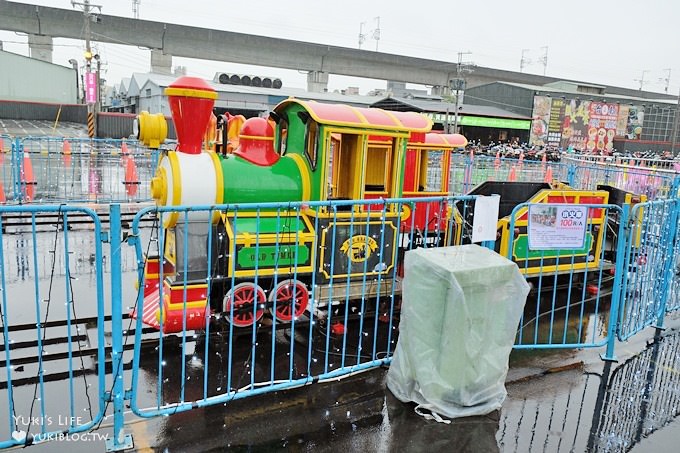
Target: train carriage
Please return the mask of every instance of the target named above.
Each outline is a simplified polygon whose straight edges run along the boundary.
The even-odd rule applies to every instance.
[[[388,281],[397,259],[396,246],[403,213],[397,206],[378,203],[332,207],[311,205],[303,209],[279,210],[237,210],[216,212],[210,217],[206,212],[172,213],[163,216],[163,271],[158,256],[147,258],[144,289],[145,307],[144,320],[168,333],[205,326],[206,310],[224,314],[237,326],[250,326],[270,310],[279,322],[291,322],[308,308],[311,281],[323,285],[333,280],[337,291],[358,292],[356,281],[381,276]],[[151,192],[159,206],[207,205],[275,202],[353,200],[401,197],[403,193],[404,157],[409,142],[422,144],[433,123],[421,114],[350,107],[289,99],[278,105],[268,119],[254,117],[244,122],[239,137],[239,147],[228,155],[202,150],[202,142],[216,94],[202,79],[182,77],[166,89],[178,135],[177,150],[163,153]]]
[[[215,147],[223,152],[204,149],[209,122],[216,92],[201,79],[182,77],[166,89],[178,137],[177,150],[164,152],[151,186],[156,204],[170,211],[162,213],[158,253],[145,257],[143,321],[167,333],[204,328],[212,314],[222,315],[236,327],[250,327],[267,315],[276,323],[293,323],[314,306],[316,320],[341,297],[346,302],[375,299],[399,294],[403,252],[411,248],[467,243],[474,214],[474,198],[448,205],[451,153],[467,143],[462,135],[431,133],[432,121],[419,113],[387,111],[290,99],[281,102],[268,117],[227,123],[229,147]],[[578,191],[545,183],[486,183],[472,195],[502,194],[496,249],[503,255],[511,254],[527,278],[544,272],[593,269],[599,266],[607,222],[604,209],[590,208],[587,229],[588,238],[582,250],[541,253],[537,259],[527,250],[527,210],[518,212],[511,245],[509,214],[518,203],[606,204],[609,194],[605,191]],[[231,205],[230,209],[196,210],[172,207]],[[424,200],[405,203],[384,203],[385,199],[404,197]],[[529,184],[528,193],[512,198],[518,184]],[[512,186],[508,191],[493,184]],[[234,136],[237,123],[240,127],[238,137]]]

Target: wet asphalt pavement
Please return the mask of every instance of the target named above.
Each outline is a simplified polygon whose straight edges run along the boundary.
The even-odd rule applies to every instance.
[[[133,434],[136,452],[271,452],[275,451],[312,452],[578,452],[675,451],[680,424],[676,417],[680,410],[680,319],[675,317],[669,321],[670,328],[654,341],[654,331],[649,329],[627,343],[619,344],[617,363],[603,362],[598,357],[599,350],[513,353],[506,386],[508,396],[501,409],[485,416],[456,419],[450,425],[426,420],[414,413],[414,404],[400,402],[384,387],[386,369],[374,370],[338,381],[232,401],[226,404],[145,420],[128,415],[127,433]],[[70,442],[68,451],[104,451],[103,442]],[[34,446],[35,451],[65,451],[63,442]],[[102,425],[110,424],[110,417]]]
[[[24,120],[0,119],[0,134],[5,134],[13,136],[47,136],[70,137],[87,137],[87,127],[83,124],[68,122],[58,122],[43,120]]]
[[[617,344],[618,363],[602,362],[599,357],[602,349],[551,351],[516,351],[512,353],[506,386],[508,396],[501,409],[486,416],[458,419],[447,425],[426,420],[415,414],[414,404],[397,401],[385,387],[386,369],[373,370],[337,381],[236,400],[212,407],[148,419],[126,413],[126,432],[133,435],[136,451],[149,452],[287,451],[298,452],[354,451],[379,452],[578,452],[675,451],[680,425],[676,417],[680,412],[680,316],[668,315],[666,330],[654,341],[654,329],[647,329],[626,342]],[[81,317],[94,315],[92,301],[86,297],[92,293],[91,256],[87,244],[92,231],[71,237],[77,250],[71,272]],[[16,249],[18,258],[8,265],[12,289],[31,294],[30,278],[35,264],[19,234],[5,238]],[[72,452],[106,451],[103,440],[57,441],[31,447],[31,451]],[[144,348],[142,355],[150,354],[140,378],[140,405],[154,406],[155,398],[154,364],[156,360],[152,349]],[[124,254],[124,300],[133,300],[134,258],[127,249]],[[66,382],[56,380],[47,386],[52,405],[64,404],[59,398]],[[35,386],[28,383],[17,390],[15,397],[18,406],[29,404]],[[190,380],[183,388],[189,399],[200,399],[202,388],[200,380]],[[112,417],[106,417],[95,434],[111,435]],[[181,349],[167,347],[167,360],[182,360]],[[94,385],[94,377],[86,375],[75,384]],[[91,390],[87,404],[96,408],[96,392]],[[43,265],[41,276],[43,282],[52,272]],[[29,322],[24,313],[13,310],[21,322]],[[96,337],[90,324],[87,328],[88,342]],[[89,410],[84,401],[77,400],[79,411]],[[47,246],[54,240],[54,235],[45,235],[44,241]],[[200,376],[202,372],[199,366],[187,376]],[[82,365],[85,371],[94,367],[88,360]],[[22,376],[32,374],[28,364]],[[63,270],[56,268],[56,276],[63,275]],[[48,363],[49,371],[58,366]],[[0,399],[0,409],[7,403]]]

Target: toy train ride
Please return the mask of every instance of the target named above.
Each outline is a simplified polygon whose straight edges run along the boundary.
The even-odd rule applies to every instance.
[[[440,201],[412,203],[413,212],[400,206],[380,203],[380,210],[367,203],[334,210],[314,204],[295,210],[248,210],[186,213],[165,212],[160,230],[162,249],[157,255],[145,257],[143,322],[167,333],[204,329],[212,314],[220,314],[236,327],[250,327],[268,313],[280,324],[299,319],[310,307],[310,290],[314,282],[314,300],[330,300],[329,287],[355,298],[389,296],[401,283],[392,278],[401,260],[405,237],[413,237],[414,230],[436,232],[435,244],[460,243],[470,219]],[[205,135],[216,127],[212,111],[217,94],[203,79],[182,76],[166,89],[178,140],[176,150],[163,152],[150,188],[158,206],[167,207],[252,203],[358,200],[449,195],[450,153],[468,143],[462,135],[431,133],[432,123],[426,116],[411,112],[395,112],[290,99],[282,101],[267,118],[239,119],[238,146],[222,146],[223,153],[205,149]],[[607,191],[588,193],[544,184],[526,189],[523,200],[509,200],[499,223],[499,235],[507,234],[507,216],[517,202],[608,203]],[[584,269],[593,265],[603,238],[592,238],[580,264]],[[364,281],[381,277],[380,290]],[[153,136],[140,122],[140,136]],[[454,228],[446,227],[453,218]],[[530,276],[532,269],[523,269]]]

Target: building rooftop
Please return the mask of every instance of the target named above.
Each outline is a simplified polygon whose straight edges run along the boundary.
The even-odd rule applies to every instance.
[[[537,92],[539,94],[550,94],[554,93],[562,95],[562,94],[577,95],[586,98],[593,97],[613,99],[618,99],[627,103],[633,102],[644,103],[655,103],[675,105],[677,101],[672,99],[654,99],[616,94],[606,93],[600,94],[579,92],[575,90],[570,90],[547,85],[535,85],[510,82],[499,81],[489,84],[467,89],[470,90],[475,90],[484,86],[499,84],[517,87]]]
[[[388,110],[411,111],[430,113],[454,113],[456,109],[456,105],[450,102],[438,101],[393,97],[386,97],[370,105],[373,107],[382,108]],[[459,106],[458,112],[463,115],[515,119],[531,119],[531,117],[511,112],[495,107],[463,104]]]

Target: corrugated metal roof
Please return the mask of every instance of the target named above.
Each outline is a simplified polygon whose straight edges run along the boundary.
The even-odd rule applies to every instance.
[[[571,90],[562,89],[550,86],[534,85],[510,82],[499,81],[492,83],[500,84],[522,88],[529,90],[547,94],[553,93],[575,95],[579,96],[582,98],[598,98],[619,99],[627,101],[625,102],[634,101],[641,103],[651,103],[676,104],[676,101],[667,99],[661,100],[639,97],[606,93],[602,94],[588,93],[584,93]],[[482,85],[474,88],[479,88],[486,85]]]
[[[280,89],[235,85],[216,83],[210,80],[205,81],[219,93],[234,93],[260,95],[274,96],[286,98],[291,97],[308,100],[314,100],[324,102],[343,103],[358,106],[369,106],[374,103],[380,98],[375,96],[345,95],[338,93],[326,92],[322,93],[310,92],[303,89],[283,87]],[[177,76],[172,76],[150,73],[133,73],[133,80],[136,80],[140,88],[149,82],[153,83],[159,87],[163,88],[168,86],[177,79]]]
[[[430,101],[415,99],[391,97],[386,97],[370,106],[391,110],[408,110],[431,113],[446,113],[447,111],[453,115],[457,106],[453,103]],[[531,117],[510,112],[496,107],[472,105],[462,104],[459,108],[459,114],[471,116],[482,116],[499,118],[518,119],[531,119]]]

